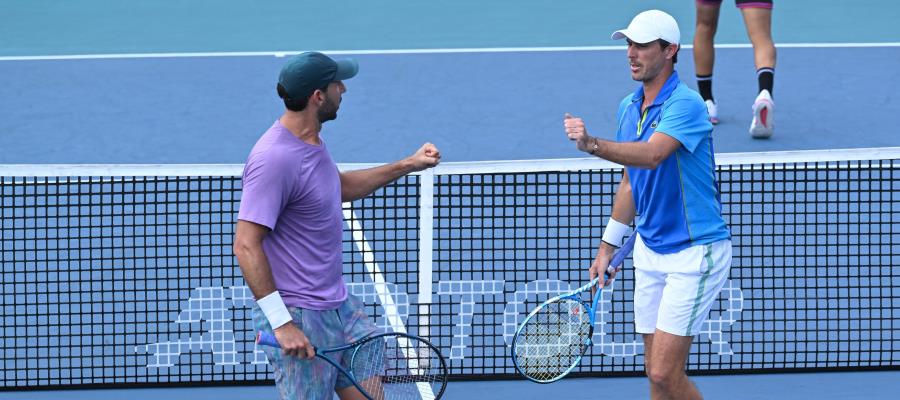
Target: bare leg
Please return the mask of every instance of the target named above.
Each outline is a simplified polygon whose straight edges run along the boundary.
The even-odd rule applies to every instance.
[[[384,399],[383,387],[382,385],[380,376],[376,376],[358,383],[376,400]],[[354,386],[352,385],[346,388],[335,390],[341,400],[367,400],[365,396]]]
[[[643,334],[644,348],[644,352],[645,374],[648,378],[651,376],[651,366],[652,364],[651,360],[652,354],[653,334]],[[653,400],[660,399],[660,395],[653,385],[650,385],[651,399]]]
[[[650,342],[652,346],[645,349],[649,357],[646,358],[649,367],[647,371],[651,386],[651,398],[655,400],[674,399],[703,399],[701,395],[694,384],[690,381],[685,373],[685,366],[693,338],[689,336],[678,336],[657,329],[654,335],[645,335],[645,346],[648,342],[647,336],[651,336]]]
[[[696,75],[710,75],[713,73],[714,61],[714,39],[717,29],[720,6],[697,3],[696,10],[696,25],[693,48]]]
[[[764,8],[743,8],[741,9],[748,35],[753,45],[755,66],[757,70],[767,69],[756,75],[759,85],[759,93],[753,105],[753,118],[750,129],[751,136],[755,138],[769,138],[773,133],[774,123],[772,95],[774,80],[774,69],[776,61],[776,50],[771,35],[771,22],[772,10]]]
[[[355,386],[351,386],[346,388],[335,390],[341,400],[368,400]]]
[[[754,52],[754,58],[756,69],[765,68],[774,68],[776,63],[776,51],[771,34],[771,24],[772,10],[764,8],[741,8],[747,32],[752,44]]]

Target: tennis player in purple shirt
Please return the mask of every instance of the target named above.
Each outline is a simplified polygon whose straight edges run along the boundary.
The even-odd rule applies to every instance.
[[[314,345],[326,349],[364,338],[375,330],[360,301],[348,293],[342,277],[342,203],[365,197],[381,187],[407,174],[438,165],[441,154],[433,144],[427,143],[406,159],[371,169],[339,172],[320,134],[323,122],[335,119],[346,87],[343,81],[356,75],[359,66],[352,60],[333,60],[322,53],[308,52],[291,58],[281,70],[277,90],[286,107],[284,114],[263,134],[250,153],[243,174],[243,190],[234,243],[234,249],[244,278],[257,300],[253,315],[257,330],[273,333],[282,347],[264,349],[275,372],[276,386],[282,399],[331,399],[334,392],[344,399],[364,398],[351,383],[326,362],[314,357]]]

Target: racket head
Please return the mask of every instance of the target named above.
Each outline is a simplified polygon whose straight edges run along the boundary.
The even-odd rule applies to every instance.
[[[353,348],[348,370],[359,388],[371,399],[421,400],[440,399],[445,391],[449,373],[445,359],[434,345],[426,340],[413,335],[401,333],[389,333],[371,336],[357,343]]]
[[[514,336],[511,350],[515,368],[524,377],[537,383],[551,383],[564,377],[576,367],[587,350],[592,344],[593,326],[590,307],[573,295],[551,299],[542,304],[530,313],[519,327]]]

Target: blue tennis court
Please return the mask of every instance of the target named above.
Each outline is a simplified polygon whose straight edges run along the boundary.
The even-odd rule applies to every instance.
[[[0,399],[58,398],[275,398],[274,387],[257,385],[272,377],[252,342],[246,307],[252,300],[230,253],[234,207],[239,198],[240,165],[258,137],[281,112],[273,84],[286,55],[307,49],[359,59],[361,74],[348,82],[339,119],[325,126],[324,135],[337,163],[383,163],[406,156],[427,140],[439,145],[445,163],[430,174],[412,176],[365,201],[345,207],[348,230],[344,252],[349,288],[368,303],[378,323],[392,329],[372,277],[380,265],[408,328],[427,333],[446,352],[453,376],[445,399],[536,398],[589,394],[648,399],[640,344],[630,322],[628,274],[606,298],[604,326],[577,377],[542,386],[517,378],[506,355],[510,325],[528,302],[579,283],[611,200],[616,171],[613,165],[588,164],[565,138],[559,124],[565,111],[584,117],[595,135],[613,138],[616,104],[633,89],[622,46],[608,38],[640,9],[663,8],[679,20],[684,45],[693,37],[693,2],[599,1],[554,2],[531,0],[511,6],[476,1],[313,4],[279,1],[258,5],[203,0],[184,4],[37,1],[3,5],[0,28],[0,73],[10,78],[0,89],[0,176],[3,180],[3,383]],[[865,8],[844,2],[791,1],[775,4],[774,37],[779,48],[776,86],[778,128],[770,140],[753,140],[747,133],[756,80],[740,13],[729,4],[722,8],[715,85],[723,122],[714,131],[726,203],[737,251],[731,282],[694,349],[688,369],[707,398],[882,398],[897,390],[900,355],[900,271],[897,266],[900,174],[897,136],[882,121],[900,108],[892,89],[899,83],[900,35],[891,25],[900,15],[900,7],[889,1],[870,2]],[[687,48],[676,67],[683,80],[694,86],[692,56]]]
[[[708,399],[735,398],[752,400],[778,398],[869,399],[890,397],[893,383],[900,375],[896,372],[832,372],[815,374],[728,375],[722,376],[700,376],[692,378]],[[650,397],[645,378],[589,378],[567,379],[551,385],[541,385],[523,381],[472,381],[450,382],[446,399],[484,399],[507,398],[538,400],[559,396],[578,395],[587,397],[596,396],[624,399],[645,399]],[[79,399],[111,400],[126,397],[140,399],[155,398],[162,395],[169,399],[216,400],[220,399],[249,400],[275,397],[274,387],[229,387],[225,388],[114,389],[84,390],[64,392],[67,397]],[[5,398],[42,400],[57,399],[61,392],[4,392]]]

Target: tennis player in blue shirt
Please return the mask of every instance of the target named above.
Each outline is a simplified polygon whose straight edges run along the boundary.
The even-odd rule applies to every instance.
[[[650,10],[638,14],[627,28],[614,32],[612,39],[626,39],[631,77],[643,84],[621,101],[617,114],[617,142],[607,141],[589,135],[582,119],[566,114],[564,124],[568,138],[576,142],[579,150],[625,166],[625,172],[616,193],[611,218],[605,229],[599,249],[590,269],[591,279],[599,275],[603,286],[603,272],[608,267],[610,256],[628,234],[630,223],[634,221],[638,237],[633,254],[635,270],[634,308],[636,331],[643,335],[645,347],[645,366],[653,399],[701,399],[701,394],[685,373],[685,365],[694,335],[698,334],[729,273],[732,251],[729,230],[722,216],[712,142],[712,128],[705,105],[700,95],[681,82],[674,68],[679,50],[680,31],[674,18],[662,11]]]

